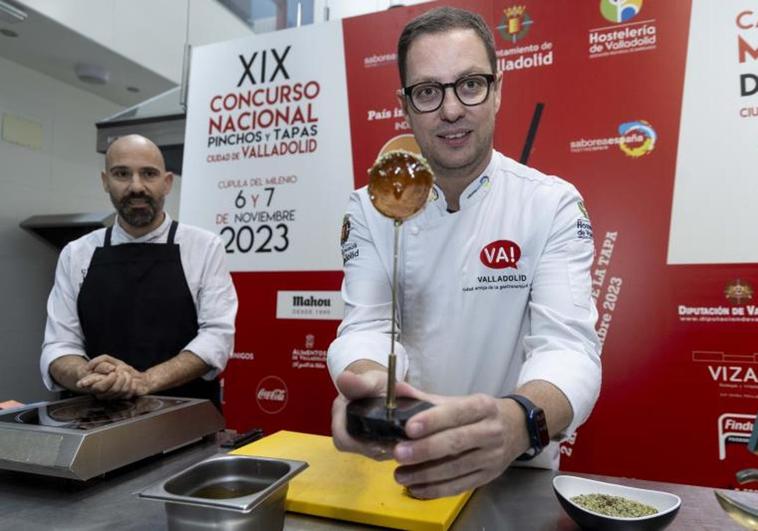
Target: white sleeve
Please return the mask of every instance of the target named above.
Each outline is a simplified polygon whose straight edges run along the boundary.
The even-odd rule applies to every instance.
[[[531,331],[525,338],[526,360],[520,375],[518,385],[534,380],[545,380],[552,383],[565,394],[573,410],[573,419],[562,435],[572,434],[589,415],[599,394],[601,382],[600,344],[595,328],[598,313],[591,295],[591,268],[594,257],[594,247],[588,221],[579,207],[581,198],[575,188],[571,188],[560,198],[547,241],[533,280],[529,308],[531,320]]]
[[[214,235],[205,256],[205,260],[197,298],[198,334],[184,349],[192,352],[213,368],[202,376],[205,380],[213,380],[225,367],[234,347],[235,321],[238,303],[236,292],[225,261],[225,252],[221,240]]]
[[[49,366],[56,359],[65,355],[79,355],[86,357],[84,346],[84,340],[78,315],[77,304],[79,289],[72,274],[72,245],[67,245],[60,254],[56,269],[54,285],[50,293],[47,304],[47,317],[40,361],[40,369],[43,383],[49,390],[54,391],[63,389],[52,378],[49,372]]]
[[[390,347],[392,295],[391,290],[391,273],[383,262],[371,232],[368,227],[369,222],[358,192],[354,192],[351,196],[345,220],[349,223],[349,233],[342,245],[344,265],[344,278],[342,284],[342,294],[345,304],[345,315],[337,333],[337,337],[330,345],[327,359],[329,371],[333,380],[352,363],[359,360],[370,360],[386,367]],[[398,380],[404,380],[408,366],[407,352],[397,341],[395,351],[397,356],[396,373]]]

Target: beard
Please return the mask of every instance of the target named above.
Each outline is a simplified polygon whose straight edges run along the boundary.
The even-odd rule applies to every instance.
[[[121,218],[129,225],[138,228],[142,228],[148,226],[153,223],[162,209],[164,202],[163,198],[157,200],[145,193],[140,193],[136,194],[130,194],[119,199],[111,195],[111,201]],[[136,201],[140,202],[139,206],[134,206]]]

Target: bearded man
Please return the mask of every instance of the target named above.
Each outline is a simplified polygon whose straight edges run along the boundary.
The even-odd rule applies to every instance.
[[[223,245],[219,237],[207,231],[173,221],[164,210],[165,197],[171,192],[174,175],[166,170],[164,159],[158,147],[146,137],[131,135],[116,139],[107,150],[101,180],[118,214],[113,226],[92,232],[68,244],[61,253],[47,307],[47,320],[40,364],[43,381],[50,390],[66,389],[76,393],[91,394],[101,399],[122,399],[151,394],[206,398],[219,405],[219,384],[216,377],[224,369],[233,347],[237,298],[229,272],[225,265]]]

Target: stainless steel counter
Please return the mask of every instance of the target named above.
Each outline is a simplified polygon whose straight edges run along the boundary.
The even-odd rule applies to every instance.
[[[155,482],[177,472],[202,459],[218,452],[217,444],[210,442],[203,442],[154,458],[149,459],[84,483],[71,480],[0,470],[0,530],[48,531],[53,530],[87,531],[105,529],[109,531],[158,531],[167,529],[163,504],[140,499],[135,494]],[[452,527],[452,531],[551,530],[572,531],[578,529],[561,508],[552,490],[553,471],[513,469],[474,494]],[[591,476],[598,479],[672,492],[683,498],[682,507],[669,530],[725,531],[742,529],[720,510],[711,489],[690,486]],[[379,528],[310,517],[289,513],[284,527],[288,531],[375,530]],[[736,497],[758,507],[758,494],[737,493]]]

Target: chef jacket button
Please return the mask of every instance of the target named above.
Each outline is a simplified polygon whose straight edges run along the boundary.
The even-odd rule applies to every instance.
[[[416,227],[415,225],[411,227],[411,234],[415,236],[419,234],[420,230],[417,225]]]

